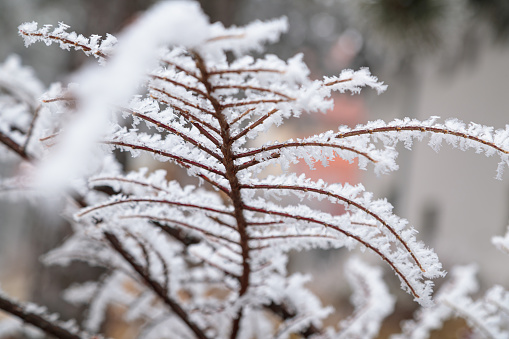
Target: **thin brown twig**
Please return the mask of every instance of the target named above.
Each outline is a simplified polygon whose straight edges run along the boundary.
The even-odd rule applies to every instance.
[[[166,91],[162,89],[151,86],[149,86],[149,89],[163,94],[169,98],[182,103],[187,106],[191,107],[200,111],[207,114],[213,115],[216,113],[215,112],[208,110],[204,108],[199,105],[192,103],[184,99],[171,94]]]
[[[121,219],[129,219],[136,218],[145,219],[156,220],[160,222],[170,223],[188,229],[196,231],[205,235],[206,236],[215,238],[231,243],[238,244],[238,242],[228,238],[212,233],[201,228],[197,226],[194,226],[188,223],[183,222],[174,219],[154,216],[146,214],[137,214],[133,215],[127,215],[118,217]],[[167,227],[162,227],[163,232],[170,226],[165,226]]]
[[[162,123],[144,114],[135,111],[131,109],[123,108],[123,110],[127,111],[132,115],[140,118],[141,119],[151,123],[161,128],[162,128],[171,133],[178,136],[187,142],[203,151],[217,159],[218,161],[223,162],[223,160],[221,156],[217,154],[212,150],[206,147],[197,141],[185,134],[168,125]]]
[[[112,145],[134,149],[141,150],[158,155],[172,159],[180,163],[183,163],[192,166],[200,168],[223,177],[225,177],[225,173],[221,171],[200,163],[189,159],[160,150],[155,149],[147,146],[127,143],[125,142],[110,140],[106,140],[101,143],[108,145]]]
[[[339,139],[368,134],[391,132],[412,131],[425,132],[429,132],[439,134],[451,135],[456,136],[460,138],[472,140],[479,143],[483,144],[505,154],[509,154],[509,150],[505,150],[493,143],[486,141],[474,136],[460,132],[450,130],[446,128],[433,127],[419,126],[389,126],[376,128],[366,129],[357,130],[343,133],[338,133],[335,137]]]
[[[280,70],[275,69],[257,68],[243,68],[241,69],[235,69],[213,70],[209,70],[208,73],[209,76],[215,75],[219,75],[233,73],[237,74],[244,73],[260,73],[264,72],[271,73],[277,73],[282,74],[285,72]]]
[[[237,107],[255,105],[263,104],[276,103],[287,102],[292,100],[284,99],[261,99],[259,100],[244,101],[240,101],[224,104],[223,105],[224,108]]]
[[[219,135],[221,133],[218,129],[206,122],[190,113],[190,112],[167,101],[157,96],[151,95],[151,97],[160,102],[176,110],[190,123],[197,128],[197,129],[217,146],[221,146],[220,145],[219,141],[208,132],[203,126],[207,127],[209,129]]]
[[[152,73],[151,77],[157,79],[173,84],[173,85],[181,87],[187,90],[187,91],[196,93],[206,98],[207,98],[207,94],[199,89],[190,86],[179,82],[169,78],[153,74]]]
[[[242,119],[242,118],[246,116],[250,113],[254,111],[256,108],[257,107],[254,107],[250,108],[233,120],[233,121],[229,124],[232,125],[236,123]]]
[[[267,119],[271,116],[279,111],[279,110],[275,108],[265,114],[256,121],[251,124],[245,128],[240,132],[234,136],[233,135],[232,140],[237,140],[245,135],[255,128],[260,125]],[[235,158],[237,158],[237,155],[234,155]]]
[[[43,37],[62,42],[69,45],[81,48],[84,52],[91,52],[92,50],[91,48],[85,45],[81,44],[76,41],[74,41],[53,35],[45,35],[41,33],[29,33],[22,30],[18,31],[23,35],[28,36]],[[105,54],[99,50],[96,50],[98,51],[92,53],[102,58],[107,59],[108,55]]]
[[[29,127],[25,136],[25,140],[22,148],[24,153],[25,152],[26,154],[26,151],[28,144],[29,143],[33,133],[36,121],[38,118],[40,110],[43,107],[40,105],[34,110],[34,114],[31,120]]]
[[[290,101],[296,100],[293,98],[281,92],[277,91],[267,88],[255,86],[245,85],[233,85],[229,84],[231,85],[220,85],[212,87],[212,90],[215,91],[219,89],[230,89],[232,88],[246,90],[253,90],[263,92],[271,93],[282,97]]]
[[[7,135],[0,131],[0,143],[4,144],[7,147],[16,153],[22,158],[29,161],[33,159],[32,158],[26,151],[22,145],[20,145]]]
[[[172,201],[161,199],[135,198],[133,199],[128,199],[115,201],[94,206],[81,212],[77,214],[78,217],[82,217],[94,211],[101,209],[106,208],[117,205],[128,203],[157,203],[170,205],[199,210],[221,214],[229,215],[233,215],[233,213],[228,211],[216,209],[210,207]]]
[[[325,147],[336,148],[352,152],[364,157],[373,163],[377,163],[378,161],[365,152],[359,151],[351,147],[321,142],[307,142],[304,141],[300,142],[291,142],[266,146],[246,152],[236,154],[235,157],[237,159],[245,157],[252,156],[265,152],[276,150],[278,151],[284,148],[299,147]]]

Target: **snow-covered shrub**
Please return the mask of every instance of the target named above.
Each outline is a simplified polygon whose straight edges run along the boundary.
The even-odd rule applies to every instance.
[[[62,213],[72,219],[74,235],[44,257],[45,263],[65,265],[76,259],[104,267],[107,273],[98,281],[73,286],[63,294],[69,302],[88,305],[87,317],[81,326],[60,322],[43,308],[14,301],[4,294],[0,294],[0,308],[58,338],[89,338],[100,331],[109,304],[125,304],[127,320],[140,324],[139,338],[287,338],[293,334],[308,337],[368,338],[376,336],[384,318],[393,311],[394,301],[383,281],[380,269],[353,259],[347,264],[345,273],[353,288],[354,313],[335,328],[324,328],[323,321],[332,311],[305,287],[308,278],[299,274],[287,275],[287,255],[290,250],[325,249],[345,247],[373,251],[394,271],[405,291],[423,307],[419,319],[432,319],[433,324],[406,323],[404,331],[418,335],[454,314],[469,314],[472,326],[503,321],[497,312],[507,306],[505,292],[498,287],[487,294],[501,303],[499,308],[472,301],[464,295],[472,291],[473,278],[455,288],[444,286],[433,302],[433,279],[446,275],[435,253],[415,238],[416,231],[407,221],[393,214],[391,205],[384,199],[375,199],[363,186],[315,181],[290,171],[291,165],[303,159],[311,168],[315,162],[326,163],[336,157],[357,162],[360,168],[383,173],[397,170],[395,145],[401,142],[409,149],[414,139],[428,137],[431,148],[438,149],[442,143],[500,157],[498,178],[508,163],[509,131],[434,117],[424,121],[406,119],[389,122],[376,121],[350,128],[345,126],[313,136],[256,146],[255,140],[269,129],[304,114],[326,113],[332,106],[332,91],[359,93],[366,85],[381,94],[387,87],[366,69],[343,71],[340,75],[312,81],[300,54],[284,62],[272,54],[256,58],[249,53],[260,53],[267,42],[275,42],[288,27],[285,18],[225,29],[220,23],[210,24],[195,2],[177,1],[158,4],[119,37],[79,36],[62,23],[56,28],[26,22],[18,28],[27,46],[38,41],[84,52],[98,59],[101,66],[85,68],[67,88],[55,84],[45,92],[32,74],[13,57],[2,66],[0,80],[5,92],[0,98],[0,149],[9,161],[35,165],[35,169],[22,171],[19,176],[2,180],[4,190],[50,189],[68,195],[68,204]],[[125,173],[110,153],[114,150],[128,151],[134,158],[145,152],[161,163],[169,162],[186,170],[188,175],[197,179],[197,186],[183,186],[161,171],[150,172],[145,168]],[[308,207],[310,199],[343,205],[346,212],[336,215]],[[267,177],[262,170],[278,164],[285,174]],[[490,328],[490,335],[508,337],[503,327]],[[301,199],[299,204],[290,203],[285,196]],[[459,272],[454,278],[463,279]]]

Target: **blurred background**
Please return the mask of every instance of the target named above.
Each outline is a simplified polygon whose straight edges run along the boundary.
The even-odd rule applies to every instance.
[[[302,52],[315,78],[339,73],[342,69],[366,66],[390,87],[381,97],[367,89],[361,96],[336,95],[334,110],[326,115],[307,115],[274,131],[270,138],[302,137],[344,125],[350,126],[378,119],[389,120],[406,117],[425,119],[434,115],[503,128],[509,121],[509,0],[201,0],[203,8],[213,21],[220,21],[227,25],[243,25],[257,19],[264,20],[282,16],[288,16],[290,29],[278,44],[269,47],[268,51],[285,59]],[[401,149],[398,172],[378,177],[369,171],[359,171],[356,165],[337,160],[326,167],[317,166],[315,171],[306,170],[305,165],[296,167],[296,171],[305,171],[309,176],[331,182],[361,183],[378,198],[386,197],[394,206],[397,214],[409,220],[420,233],[419,238],[436,250],[447,271],[456,264],[478,263],[483,288],[496,283],[509,287],[509,270],[504,270],[508,258],[491,246],[491,236],[505,234],[509,217],[509,179],[507,173],[502,182],[494,179],[497,160],[468,152],[454,151],[445,145],[437,155],[424,142],[414,144],[413,152]],[[64,52],[56,46],[33,45],[27,50],[17,32],[17,25],[29,21],[55,25],[61,20],[83,35],[117,33],[156,1],[138,0],[0,0],[0,61],[13,53],[20,55],[24,64],[32,66],[45,85],[58,81],[67,82],[70,75],[88,60],[80,52]],[[58,300],[61,288],[73,281],[87,278],[89,272],[80,277],[81,268],[68,269],[46,268],[39,264],[38,257],[61,242],[68,229],[54,220],[42,222],[41,212],[32,206],[1,200],[0,205],[0,283],[4,289],[20,298],[48,304],[52,310],[72,316],[75,311]],[[294,254],[290,269],[311,272],[316,276],[312,286],[325,302],[339,308],[339,317],[348,313],[349,292],[342,277],[343,251],[310,254]],[[409,297],[398,292],[399,282],[387,268],[386,276],[393,292],[399,295],[398,313],[391,317],[381,337],[392,331],[402,318],[409,316],[414,306]],[[0,174],[5,175],[14,170],[0,162]]]

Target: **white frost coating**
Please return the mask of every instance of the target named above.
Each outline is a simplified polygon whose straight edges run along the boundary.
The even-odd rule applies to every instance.
[[[197,46],[206,39],[208,21],[196,3],[183,1],[163,2],[153,7],[123,33],[111,59],[106,67],[99,69],[85,69],[78,77],[81,87],[78,96],[82,103],[78,116],[66,129],[52,153],[39,167],[37,182],[43,191],[58,192],[66,187],[75,178],[87,173],[94,162],[94,144],[103,134],[108,126],[109,104],[126,102],[135,92],[146,72],[155,62],[155,51],[162,44],[179,44],[190,47]]]
[[[278,19],[263,22],[259,21],[255,21],[243,27],[233,27],[226,28],[219,22],[213,24],[210,28],[210,37],[204,46],[198,50],[208,53],[215,53],[227,51],[233,51],[238,57],[249,51],[255,51],[262,52],[266,43],[273,43],[279,40],[280,35],[288,30],[288,22],[287,18],[283,17]]]
[[[469,295],[478,291],[478,284],[475,277],[477,270],[475,265],[454,267],[451,273],[452,278],[440,288],[435,297],[436,305],[427,309],[420,309],[414,316],[415,320],[405,322],[402,327],[404,333],[390,337],[394,339],[423,339],[428,338],[431,331],[442,328],[443,322],[452,317],[456,316],[464,318],[472,329],[482,338],[504,339],[509,337],[509,333],[506,328],[507,314],[509,303],[509,293],[500,286],[495,286],[488,291],[483,299],[473,300]]]
[[[348,318],[340,322],[340,332],[334,337],[339,338],[373,338],[378,334],[381,324],[385,317],[392,313],[395,305],[395,298],[390,295],[389,291],[382,278],[382,270],[378,267],[372,267],[364,263],[358,258],[354,257],[348,261],[345,270],[350,286],[354,291],[351,299],[355,309],[353,314]]]

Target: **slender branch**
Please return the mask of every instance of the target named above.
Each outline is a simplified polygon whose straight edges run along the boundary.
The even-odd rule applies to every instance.
[[[76,41],[74,41],[53,35],[45,35],[41,33],[29,33],[22,30],[18,31],[23,35],[28,36],[43,37],[62,42],[69,45],[81,48],[84,52],[92,52],[91,48],[85,45],[81,44]],[[105,54],[99,50],[96,51],[92,53],[104,59],[108,59],[108,55]]]
[[[119,177],[98,177],[100,178],[95,178],[89,179],[89,183],[91,183],[103,181],[116,181],[128,183],[142,186],[151,188],[152,189],[163,192],[170,193],[169,191],[157,186],[140,181],[136,180]]]
[[[357,241],[365,247],[370,249],[380,256],[383,260],[387,262],[396,273],[408,287],[412,294],[416,298],[420,298],[420,297],[404,275],[395,265],[392,261],[381,252],[378,248],[374,247],[369,243],[364,240],[360,237],[353,234],[336,226],[314,218],[298,216],[283,212],[273,211],[255,207],[244,205],[244,209],[252,211],[270,215],[275,215],[300,221],[304,221],[308,222],[322,225],[326,227],[331,228]]]
[[[232,138],[233,140],[237,140],[242,137],[255,128],[260,125],[267,119],[274,114],[280,110],[276,109],[272,109],[271,111],[264,115],[256,121],[245,128],[239,133]],[[234,156],[237,157],[237,155]]]
[[[315,238],[328,239],[337,240],[337,237],[327,235],[313,234],[306,234],[290,235],[284,234],[286,235],[275,235],[255,237],[251,237],[250,240],[255,240],[259,241],[270,240],[284,239],[291,238]]]
[[[216,238],[233,244],[237,244],[239,243],[226,237],[221,236],[202,229],[200,227],[194,226],[188,223],[182,222],[174,219],[154,216],[145,214],[138,214],[134,215],[119,216],[120,219],[131,219],[135,218],[155,220],[161,222],[169,223],[177,225],[184,228],[196,231],[205,235],[206,236]],[[166,226],[161,225],[163,224],[158,224],[162,226],[161,228],[164,232],[168,228],[172,227]]]
[[[81,339],[83,337],[75,332],[69,330],[62,326],[56,321],[37,313],[30,311],[22,304],[8,298],[4,294],[0,294],[0,309],[1,309],[19,318],[24,322],[32,325],[40,329],[50,335],[60,339]]]
[[[223,108],[237,107],[244,106],[257,105],[267,103],[274,103],[287,102],[292,100],[284,99],[261,99],[259,100],[243,101],[239,101],[231,103],[225,104],[224,103]]]
[[[198,148],[203,151],[217,159],[218,161],[223,162],[222,156],[220,156],[210,149],[209,149],[197,141],[185,134],[168,125],[162,123],[141,113],[135,111],[130,109],[122,108],[126,111],[133,115],[164,129],[169,132],[178,136],[187,142]]]
[[[150,255],[144,243],[140,240],[138,236],[133,235],[133,234],[125,229],[123,230],[126,234],[126,235],[135,241],[142,251],[145,262],[145,267],[144,267],[140,265],[144,271],[146,276],[150,276],[150,263],[151,265]]]
[[[199,168],[204,169],[212,173],[225,177],[225,173],[221,171],[202,164],[198,162],[175,155],[164,151],[151,148],[147,146],[132,144],[119,141],[115,141],[111,140],[110,141],[106,140],[101,143],[109,145],[114,145],[124,147],[146,151],[155,154],[172,159],[173,159],[178,163],[183,163],[194,166]]]
[[[233,120],[233,121],[229,124],[232,125],[236,123],[242,119],[242,118],[246,116],[250,113],[254,111],[256,108],[257,107],[254,107],[250,108]]]
[[[259,154],[264,152],[276,150],[278,151],[285,148],[298,147],[326,147],[335,148],[355,153],[366,158],[373,163],[377,163],[378,161],[371,157],[368,153],[356,150],[352,147],[327,143],[319,142],[307,142],[292,142],[267,146],[266,146],[246,152],[236,154],[234,158],[238,159]],[[272,156],[275,154],[280,154],[278,153],[273,153]]]
[[[267,88],[255,86],[245,85],[235,85],[229,84],[231,85],[223,85],[213,86],[211,90],[215,91],[219,89],[232,89],[232,88],[244,90],[253,90],[263,92],[271,93],[282,97],[290,101],[296,100],[293,98],[281,92],[277,91]]]
[[[226,275],[231,277],[239,281],[240,281],[241,277],[225,269],[219,265],[214,263],[207,258],[197,253],[192,253],[194,256],[201,260],[208,265],[220,271]]]
[[[218,36],[211,38],[210,38],[204,42],[207,43],[208,43],[220,40],[231,39],[241,39],[245,37],[245,34],[233,34],[229,35],[226,35]]]
[[[28,130],[26,134],[24,143],[22,148],[24,153],[25,152],[26,152],[27,147],[30,140],[33,134],[34,129],[36,121],[38,118],[40,110],[43,107],[40,105],[34,110],[34,114],[31,120]]]
[[[395,236],[398,241],[404,246],[406,250],[411,256],[422,272],[426,272],[422,265],[408,245],[394,229],[383,219],[380,216],[359,203],[337,194],[324,190],[311,187],[292,185],[279,185],[253,184],[251,185],[242,185],[241,187],[245,189],[281,190],[286,190],[316,193],[323,196],[323,195],[337,199],[350,206],[353,206],[374,218],[390,231],[390,233]]]
[[[282,224],[285,222],[281,220],[276,220],[278,221],[261,222],[248,222],[248,225],[251,226],[262,226],[278,224]]]
[[[198,94],[206,98],[207,98],[207,94],[199,89],[192,87],[174,80],[169,78],[152,74],[151,76],[152,78],[161,80],[183,88],[190,92],[193,92]]]
[[[0,143],[4,144],[7,147],[16,153],[22,158],[29,161],[33,159],[32,158],[28,153],[27,154],[23,146],[17,143],[7,135],[0,131]]]
[[[362,135],[369,134],[391,132],[412,131],[425,132],[429,132],[437,134],[443,134],[456,136],[460,138],[472,140],[479,143],[483,144],[505,154],[509,154],[509,151],[502,148],[491,142],[486,141],[477,137],[464,133],[450,130],[446,128],[435,127],[417,126],[387,126],[383,127],[368,129],[364,129],[341,133],[336,134],[336,138],[345,138]]]
[[[42,102],[45,103],[49,103],[61,101],[72,102],[77,101],[78,100],[74,97],[67,97],[63,96],[65,97],[57,97],[49,99],[43,99]]]
[[[263,160],[259,160],[254,158],[237,166],[237,170],[240,171],[265,162],[272,159],[278,159],[281,155],[278,150],[289,147],[327,147],[336,148],[352,152],[365,157],[373,163],[377,163],[379,161],[374,159],[366,153],[362,152],[350,147],[330,144],[314,142],[303,143],[295,142],[293,143],[281,144],[277,145],[265,146],[261,148],[250,151],[243,153],[237,154],[235,158],[241,158],[249,156],[258,154],[271,149],[277,149],[277,151],[271,154]]]
[[[348,79],[337,80],[329,82],[322,84],[325,86],[330,86],[340,83],[349,82],[347,81],[351,81],[354,79],[352,78],[346,78]]]
[[[149,85],[149,89],[159,92],[170,98],[180,102],[187,106],[194,108],[202,112],[207,114],[214,115],[215,113],[204,108],[196,104],[194,104],[182,98],[173,95],[162,89],[157,88]]]
[[[261,73],[265,72],[270,73],[275,73],[282,74],[285,72],[280,70],[275,69],[259,68],[243,68],[241,69],[232,69],[216,70],[212,70],[208,71],[208,75],[210,76],[215,75],[230,74],[232,73],[236,74],[247,73]]]
[[[87,209],[77,214],[78,217],[82,217],[94,211],[109,207],[126,203],[138,203],[142,202],[151,203],[157,203],[194,209],[228,215],[232,216],[234,214],[231,212],[217,209],[209,207],[192,204],[178,202],[161,199],[135,198],[133,199],[128,199],[115,201],[95,206]]]
[[[167,64],[184,73],[200,81],[201,81],[201,79],[198,75],[191,71],[186,69],[183,67],[171,61],[165,60],[161,60],[162,62]]]
[[[162,103],[167,105],[173,109],[177,110],[185,119],[199,130],[203,134],[217,146],[221,146],[220,145],[219,141],[214,137],[205,129],[202,127],[204,126],[219,135],[220,133],[218,129],[187,111],[159,97],[151,95],[151,97]]]
[[[103,232],[106,238],[114,249],[123,257],[140,276],[144,281],[171,309],[192,331],[200,339],[207,339],[207,337],[203,331],[192,321],[184,309],[166,293],[166,289],[148,275],[145,270],[127,250],[123,246],[120,240],[112,233],[108,232]]]

